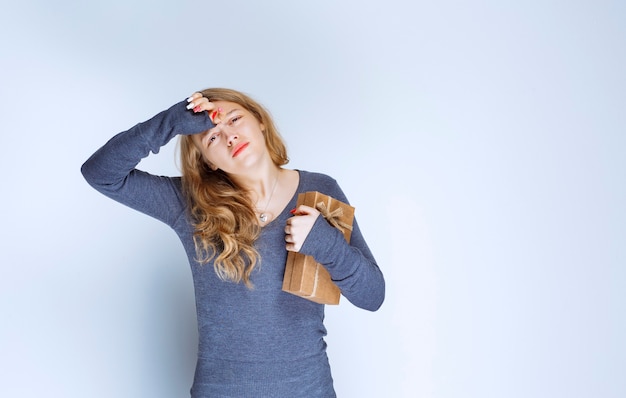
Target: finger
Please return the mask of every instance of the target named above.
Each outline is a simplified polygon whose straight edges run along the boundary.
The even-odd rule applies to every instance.
[[[187,98],[187,102],[192,102],[192,101],[201,97],[202,97],[202,94],[198,92],[195,92]]]
[[[194,108],[195,113],[196,112],[200,112],[205,111],[209,112],[209,115],[216,109],[216,105],[208,100],[207,98],[203,97],[195,101],[196,105]]]
[[[204,100],[204,101],[208,101],[208,99],[207,98],[200,95],[197,95],[195,94],[187,98],[188,105],[187,106],[188,109],[192,109],[190,107],[194,106],[200,103]]]
[[[215,105],[209,115],[214,124],[218,124],[222,121],[221,116],[222,111],[223,113],[223,109],[218,107],[215,107]]]
[[[190,96],[187,99],[188,104],[186,108],[189,109],[193,109],[200,103],[200,99],[204,98],[201,93],[195,92],[197,93],[194,93]]]
[[[195,92],[186,99],[188,103],[190,103],[198,99],[203,97],[203,95],[201,93],[197,92]]]
[[[300,205],[294,210],[296,211],[292,211],[295,216],[303,215],[318,214],[320,214],[318,210],[312,207],[304,205]]]
[[[210,102],[207,98],[201,97],[191,101],[187,106],[187,109],[192,109],[196,113],[202,112],[206,111],[210,113],[216,108],[215,104]]]
[[[285,245],[287,251],[298,252],[299,252],[299,247],[295,245],[297,244],[291,243],[287,243],[286,246]]]
[[[292,209],[292,213],[295,216],[305,215],[308,214],[307,208],[309,207],[304,205],[303,205],[299,205],[301,206],[297,206],[293,211]]]

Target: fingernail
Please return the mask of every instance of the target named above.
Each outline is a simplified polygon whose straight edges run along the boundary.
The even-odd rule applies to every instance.
[[[297,208],[295,208],[291,210],[290,211],[291,214],[295,214],[297,212]]]
[[[195,112],[199,112],[201,109],[201,107],[199,105],[193,108],[194,113]]]
[[[217,115],[217,111],[213,111],[211,115],[212,122],[214,120],[216,115]]]
[[[193,96],[192,98],[191,96],[187,98],[187,102],[189,102],[193,101]]]
[[[191,103],[187,105],[186,109],[190,109],[194,108],[194,105]]]

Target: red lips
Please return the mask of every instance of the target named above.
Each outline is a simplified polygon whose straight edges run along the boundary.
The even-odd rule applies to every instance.
[[[232,153],[232,157],[236,157],[239,153],[246,148],[249,144],[248,142],[244,142],[244,143],[237,144],[233,149]]]

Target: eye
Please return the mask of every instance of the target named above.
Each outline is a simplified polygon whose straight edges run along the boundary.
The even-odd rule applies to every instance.
[[[241,115],[237,115],[235,116],[229,120],[229,124],[231,125],[240,120],[242,117]]]
[[[215,132],[213,133],[207,134],[203,140],[206,146],[209,146],[219,138],[219,132]]]

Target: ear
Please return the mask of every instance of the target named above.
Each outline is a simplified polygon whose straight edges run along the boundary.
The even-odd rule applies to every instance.
[[[259,125],[260,129],[264,134],[266,131],[265,127],[263,123],[261,123]]]

